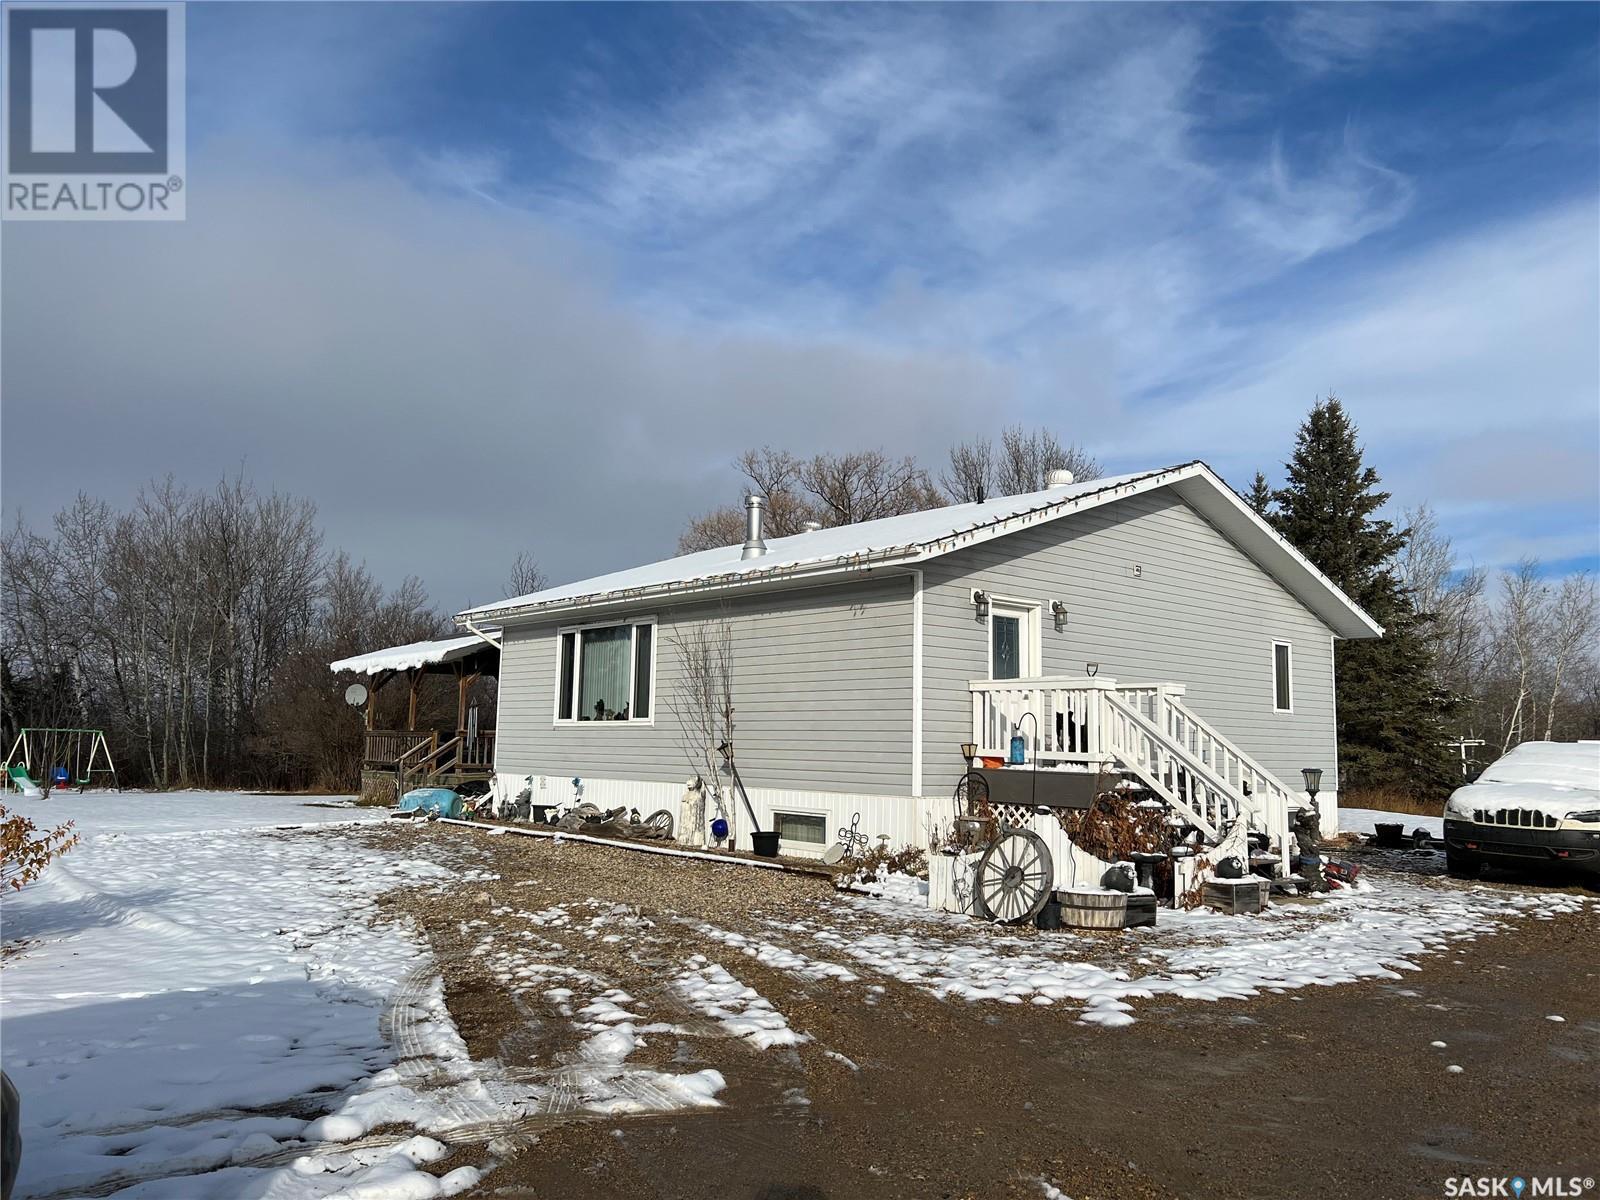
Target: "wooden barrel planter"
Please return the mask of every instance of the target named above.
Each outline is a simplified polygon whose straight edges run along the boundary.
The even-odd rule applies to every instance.
[[[1095,889],[1091,890],[1058,890],[1055,895],[1061,911],[1061,923],[1064,927],[1088,929],[1122,929],[1156,924],[1156,897],[1152,894]]]

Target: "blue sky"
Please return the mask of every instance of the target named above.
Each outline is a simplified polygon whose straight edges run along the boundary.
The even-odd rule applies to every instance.
[[[1120,471],[1203,457],[1242,488],[1257,467],[1276,477],[1308,405],[1330,390],[1348,403],[1398,505],[1432,502],[1465,563],[1500,565],[1532,553],[1558,573],[1600,561],[1600,5],[439,6],[195,5],[189,9],[190,218],[183,226],[12,226],[5,231],[5,505],[46,512],[81,486],[119,500],[153,473],[202,482],[231,467],[318,500],[330,535],[391,579],[415,571],[448,606],[493,598],[517,549],[531,549],[558,581],[666,554],[687,517],[738,494],[729,461],[744,446],[769,442],[803,452],[880,444],[938,462],[949,443],[1017,421],[1048,425]],[[459,547],[448,569],[415,554],[418,533]],[[74,444],[69,471],[26,447]]]

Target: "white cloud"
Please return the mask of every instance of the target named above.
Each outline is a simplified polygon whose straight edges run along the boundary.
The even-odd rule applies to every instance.
[[[1250,332],[1253,352],[1232,355],[1228,377],[1194,397],[1124,426],[1112,448],[1121,457],[1181,458],[1204,453],[1239,481],[1285,458],[1297,422],[1315,398],[1331,391],[1341,396],[1359,421],[1365,442],[1400,504],[1436,497],[1448,519],[1451,501],[1470,498],[1486,504],[1476,521],[1495,527],[1492,554],[1501,562],[1518,514],[1550,503],[1587,508],[1592,529],[1600,504],[1600,366],[1595,353],[1595,330],[1600,327],[1600,233],[1591,203],[1578,203],[1465,236],[1377,274],[1348,281],[1324,308],[1279,312]],[[1451,529],[1461,541],[1474,536],[1466,522]]]

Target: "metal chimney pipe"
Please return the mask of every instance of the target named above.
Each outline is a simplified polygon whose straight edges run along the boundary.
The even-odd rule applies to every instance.
[[[751,494],[746,497],[747,533],[746,540],[742,548],[741,559],[746,560],[766,554],[768,549],[763,536],[763,515],[766,504],[765,498],[759,495]]]

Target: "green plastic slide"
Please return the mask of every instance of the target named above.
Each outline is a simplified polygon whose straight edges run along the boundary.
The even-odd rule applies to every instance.
[[[24,766],[20,764],[9,764],[6,769],[12,786],[25,797],[40,798],[44,794],[42,788],[31,777]]]

